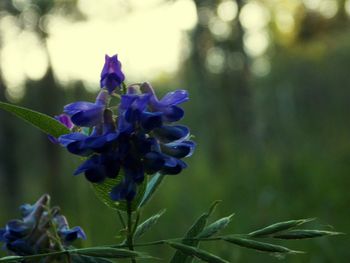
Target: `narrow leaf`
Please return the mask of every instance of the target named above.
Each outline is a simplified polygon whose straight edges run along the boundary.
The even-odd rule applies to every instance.
[[[32,260],[37,260],[35,259],[54,257],[61,256],[62,254],[66,254],[71,252],[71,250],[68,250],[64,251],[56,251],[48,253],[37,254],[26,256],[11,256],[5,257],[0,259],[0,262],[20,262],[24,261],[27,262],[32,262]]]
[[[143,197],[139,205],[139,207],[141,207],[145,205],[151,198],[158,188],[163,180],[165,176],[164,174],[158,173],[154,175],[153,175],[151,179],[148,183]]]
[[[126,201],[114,202],[110,197],[110,193],[113,187],[117,185],[122,181],[123,175],[120,173],[117,178],[113,179],[109,178],[107,179],[102,183],[92,183],[93,189],[97,197],[107,206],[111,208],[116,210],[127,211],[127,205]],[[135,211],[139,205],[140,202],[144,195],[146,189],[147,181],[146,177],[143,183],[139,184],[137,188],[137,193],[131,204],[132,211]]]
[[[0,258],[0,262],[20,262],[18,261],[23,260],[23,257],[19,256],[8,256]]]
[[[215,201],[211,206],[208,212],[205,213],[201,215],[191,227],[188,231],[184,237],[185,240],[182,241],[183,244],[195,247],[197,247],[199,243],[199,240],[187,240],[185,239],[190,239],[195,237],[202,232],[206,225],[208,218],[214,211],[216,207],[220,201]],[[179,251],[177,251],[171,260],[171,263],[189,263],[193,261],[193,257],[189,257],[188,255],[184,254]]]
[[[58,137],[64,134],[70,133],[69,129],[58,121],[51,117],[45,114],[26,108],[3,102],[0,102],[0,109],[7,111],[28,122],[37,128],[44,132],[57,138]]]
[[[95,247],[93,248],[87,248],[79,249],[75,250],[75,253],[78,254],[92,257],[111,258],[132,258],[145,256],[142,253],[134,251],[123,249],[114,248],[108,247]]]
[[[288,232],[272,236],[275,238],[282,239],[303,239],[320,237],[325,236],[327,236],[340,235],[344,233],[330,231],[318,230],[309,230],[295,229],[297,230],[292,230]]]
[[[201,238],[207,238],[212,236],[217,233],[221,230],[225,228],[230,223],[231,219],[234,215],[233,213],[232,215],[220,219],[216,221],[210,225],[204,228],[204,230],[196,237]]]
[[[196,257],[202,260],[203,261],[213,263],[229,263],[229,261],[227,261],[219,257],[201,249],[194,247],[175,242],[168,242],[168,246],[169,245],[174,248],[186,255],[193,257]]]
[[[223,240],[237,245],[243,247],[260,251],[274,253],[290,254],[297,253],[303,253],[303,252],[291,250],[285,247],[268,243],[260,242],[254,240],[237,237],[229,236],[225,237],[223,237]]]
[[[149,218],[142,223],[137,227],[135,232],[134,234],[134,238],[136,239],[140,237],[154,225],[155,225],[160,217],[164,214],[165,210],[163,210]]]
[[[71,255],[71,262],[74,263],[112,263],[114,262],[107,259],[97,257],[93,257],[81,255]]]
[[[261,237],[266,236],[283,231],[287,230],[294,227],[299,226],[306,223],[311,221],[315,219],[314,218],[310,218],[308,219],[292,220],[281,222],[276,223],[250,233],[248,235],[252,237]]]

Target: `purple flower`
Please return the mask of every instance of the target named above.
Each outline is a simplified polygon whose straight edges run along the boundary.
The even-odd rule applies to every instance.
[[[65,114],[60,114],[60,115],[53,117],[57,120],[64,125],[70,130],[72,130],[74,126],[74,125],[69,116]],[[58,139],[51,135],[48,135],[48,138],[52,143],[57,144],[59,143]]]
[[[84,231],[79,227],[69,228],[67,221],[59,212],[59,208],[56,207],[51,209],[49,208],[50,200],[50,196],[46,194],[41,197],[34,205],[26,204],[20,207],[22,218],[9,221],[3,229],[0,229],[0,242],[4,243],[4,248],[17,255],[23,256],[52,251],[59,249],[57,241],[52,238],[57,233],[61,238],[61,243],[65,246],[69,246],[71,242],[79,238],[86,239]],[[51,224],[55,224],[57,231],[55,234],[51,233]]]
[[[180,90],[168,93],[159,101],[154,91],[149,84],[145,83],[140,86],[136,85],[127,87],[126,94],[122,95],[117,111],[118,116],[113,116],[112,108],[108,108],[107,99],[98,100],[94,103],[82,102],[73,103],[65,107],[65,112],[70,115],[74,123],[79,126],[89,126],[93,131],[89,134],[78,132],[62,135],[58,141],[72,153],[88,157],[77,169],[74,174],[84,173],[87,180],[93,183],[101,183],[108,178],[116,178],[122,170],[123,177],[120,183],[112,188],[110,195],[112,200],[116,201],[123,200],[132,200],[137,192],[137,186],[143,182],[146,174],[154,174],[158,172],[173,175],[180,173],[187,165],[181,159],[192,155],[195,148],[195,143],[189,139],[191,131],[185,126],[171,124],[183,117],[184,112],[178,105],[188,100],[188,95],[186,91]],[[101,109],[97,107],[102,105]]]
[[[102,123],[103,117],[103,113],[105,109],[107,103],[108,97],[107,93],[105,91],[101,91],[97,97],[95,103],[80,101],[66,105],[63,112],[70,116],[71,120],[75,125],[85,127],[92,127]]]
[[[88,156],[94,153],[101,153],[108,152],[118,138],[120,133],[116,129],[111,110],[105,109],[103,116],[103,122],[94,127],[92,133],[88,135],[83,133],[77,132],[72,133],[63,135],[59,137],[59,141],[61,145],[67,148],[71,153],[83,156]]]
[[[117,55],[110,57],[107,55],[105,55],[105,63],[101,73],[100,86],[101,88],[106,87],[109,93],[111,94],[116,88],[120,86],[125,79],[125,77],[122,71],[121,70],[121,64],[119,60],[118,59]]]
[[[141,85],[141,91],[147,94],[151,94],[150,101],[150,106],[152,110],[158,112],[162,112],[164,121],[170,122],[174,122],[180,120],[184,115],[184,110],[177,106],[177,105],[189,100],[188,93],[186,90],[175,90],[177,91],[167,93],[160,101],[158,99],[153,88],[149,83],[146,82]]]
[[[70,245],[69,244],[77,239],[81,239],[86,240],[86,235],[82,228],[78,226],[74,227],[70,229],[66,217],[62,215],[56,215],[53,219],[53,220],[57,227],[57,231],[59,236],[66,245]]]
[[[108,105],[112,92],[122,84],[125,78],[121,70],[121,64],[118,60],[117,55],[110,57],[106,55],[106,60],[101,75],[101,88],[107,88],[99,93],[95,103],[81,101],[69,104],[64,107],[64,111],[76,126],[73,133],[63,135],[59,137],[59,142],[70,152],[87,158],[76,170],[74,174],[84,173],[87,180],[93,183],[101,183],[110,178],[122,177],[119,184],[113,187],[110,196],[113,201],[126,200],[131,201],[137,193],[137,188],[144,180],[146,175],[151,175],[158,173],[175,175],[181,172],[188,165],[181,159],[192,155],[196,145],[190,139],[190,131],[186,126],[173,124],[184,116],[184,111],[179,105],[189,99],[187,90],[178,90],[167,93],[163,98],[158,99],[151,85],[147,83],[131,85],[120,95],[120,103],[112,107]],[[76,235],[80,231],[73,231]],[[89,127],[89,129],[79,127]]]

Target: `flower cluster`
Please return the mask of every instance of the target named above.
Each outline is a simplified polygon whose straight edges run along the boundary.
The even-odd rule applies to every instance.
[[[49,208],[50,198],[48,195],[43,195],[34,205],[26,204],[20,207],[22,218],[9,221],[3,229],[0,229],[0,242],[4,242],[4,248],[13,253],[21,256],[32,255],[60,249],[60,246],[69,246],[74,241],[79,238],[86,239],[85,233],[83,231],[80,227],[75,227],[70,229],[67,221],[65,217],[61,215],[58,207]]]
[[[122,176],[119,184],[115,185],[110,193],[111,199],[116,201],[123,200],[131,201],[137,193],[137,186],[143,182],[146,174],[152,175],[158,172],[165,174],[178,174],[187,166],[181,159],[191,155],[195,147],[194,142],[190,140],[190,133],[188,127],[181,125],[173,125],[184,116],[184,111],[179,105],[189,99],[187,91],[179,90],[166,94],[162,99],[158,99],[153,89],[149,83],[136,84],[125,87],[123,82],[125,77],[121,70],[121,65],[116,56],[110,57],[106,56],[106,61],[101,74],[101,89],[94,103],[82,101],[69,104],[64,107],[64,114],[57,118],[74,132],[59,137],[58,141],[71,153],[88,158],[76,169],[75,174],[84,173],[88,181],[95,183],[101,183],[107,178],[114,178]],[[117,106],[109,106],[111,98],[120,100]],[[74,126],[67,121],[67,115]]]

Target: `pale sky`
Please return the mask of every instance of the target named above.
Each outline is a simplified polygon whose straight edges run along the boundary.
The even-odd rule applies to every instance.
[[[89,18],[85,21],[79,22],[69,21],[63,17],[51,16],[46,18],[49,35],[47,42],[51,61],[57,79],[63,83],[78,80],[85,82],[91,89],[98,89],[99,77],[104,61],[104,54],[118,54],[123,66],[123,70],[128,80],[137,81],[149,81],[163,75],[170,75],[176,72],[181,61],[188,54],[187,37],[187,31],[193,28],[197,22],[197,18],[195,6],[192,0],[181,0],[174,2],[164,2],[160,0],[154,0],[130,1],[133,10],[123,15],[117,0],[105,0],[101,1],[87,0],[79,0],[79,8]],[[21,97],[23,93],[23,83],[26,78],[35,79],[41,79],[47,68],[48,60],[43,51],[43,47],[36,35],[28,31],[20,31],[12,17],[8,16],[1,19],[0,28],[4,41],[4,45],[1,52],[1,62],[4,78],[9,87],[10,97]]]
[[[190,51],[188,32],[198,23],[202,23],[200,14],[210,13],[210,20],[205,22],[213,36],[219,40],[223,40],[231,37],[230,23],[237,17],[237,6],[235,1],[229,0],[222,0],[216,10],[207,9],[199,10],[200,18],[197,17],[197,10],[192,0],[167,1],[163,0],[78,0],[78,6],[80,10],[88,19],[76,22],[61,16],[50,15],[41,19],[49,34],[47,42],[50,57],[55,73],[56,79],[64,84],[78,80],[82,81],[92,90],[98,90],[99,78],[105,54],[113,55],[118,54],[123,66],[123,70],[127,78],[127,82],[151,81],[162,76],[173,76]],[[35,80],[42,78],[47,69],[48,59],[42,44],[34,32],[30,31],[30,23],[38,17],[29,9],[21,13],[28,23],[29,30],[20,30],[14,17],[7,15],[1,15],[0,28],[0,33],[2,37],[2,48],[0,52],[0,63],[4,80],[9,88],[7,96],[11,100],[19,100],[24,94],[24,82],[27,78]],[[258,76],[266,75],[269,71],[269,60],[265,55],[270,43],[268,25],[271,19],[271,9],[274,14],[274,19],[280,32],[287,35],[294,31],[295,21],[293,16],[302,0],[273,0],[264,5],[258,0],[250,0],[244,5],[239,18],[245,30],[244,39],[244,50],[253,58],[252,71]],[[334,16],[338,8],[336,0],[303,0],[306,7],[319,12],[327,18]],[[215,47],[208,49],[206,65],[211,72],[220,73],[227,57],[220,48]],[[27,0],[12,0],[19,6],[26,6]],[[346,10],[350,14],[350,0],[346,0]],[[239,67],[232,64],[232,68]],[[232,54],[234,58],[238,54]]]

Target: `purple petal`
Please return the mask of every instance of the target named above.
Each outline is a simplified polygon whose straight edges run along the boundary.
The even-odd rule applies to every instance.
[[[187,167],[186,163],[179,159],[177,159],[173,157],[168,156],[168,157],[165,162],[165,164],[162,170],[162,173],[172,175],[179,174],[183,169]]]
[[[67,128],[71,130],[74,126],[74,125],[69,116],[65,114],[61,114],[57,116],[55,116],[56,121],[57,120],[67,127]]]
[[[163,125],[163,126],[154,130],[154,133],[159,140],[165,143],[175,142],[180,141],[182,141],[189,137],[190,133],[189,129],[185,126],[181,125],[176,125],[172,126],[168,125]]]
[[[64,113],[69,114],[67,115],[72,115],[81,111],[84,111],[92,109],[101,106],[99,106],[94,103],[82,101],[78,101],[78,102],[71,103],[65,106],[64,107]]]
[[[71,229],[67,229],[69,228],[59,230],[59,233],[61,237],[62,237],[65,242],[70,242],[74,241],[79,238],[84,240],[86,239],[86,235],[81,227],[75,226],[77,227],[75,227]]]
[[[177,158],[181,158],[188,157],[192,155],[195,148],[195,143],[192,141],[181,141],[183,142],[174,143],[170,143],[161,145],[162,152],[173,157]]]
[[[80,111],[72,115],[71,118],[72,122],[78,126],[86,127],[90,127],[95,126],[103,122],[103,118],[104,106],[94,104],[95,106],[96,107],[91,107],[90,109],[82,111]]]
[[[58,140],[61,145],[65,147],[67,147],[67,145],[74,142],[79,141],[85,140],[87,137],[87,136],[81,133],[76,132],[74,133],[66,134],[59,137]]]
[[[177,91],[167,93],[159,102],[160,105],[165,106],[170,106],[177,105],[184,102],[189,100],[188,92],[185,90],[175,90]]]
[[[167,122],[175,122],[183,118],[184,114],[184,110],[181,108],[177,106],[169,106],[171,107],[161,108],[160,109],[162,112],[163,110],[163,120]]]

